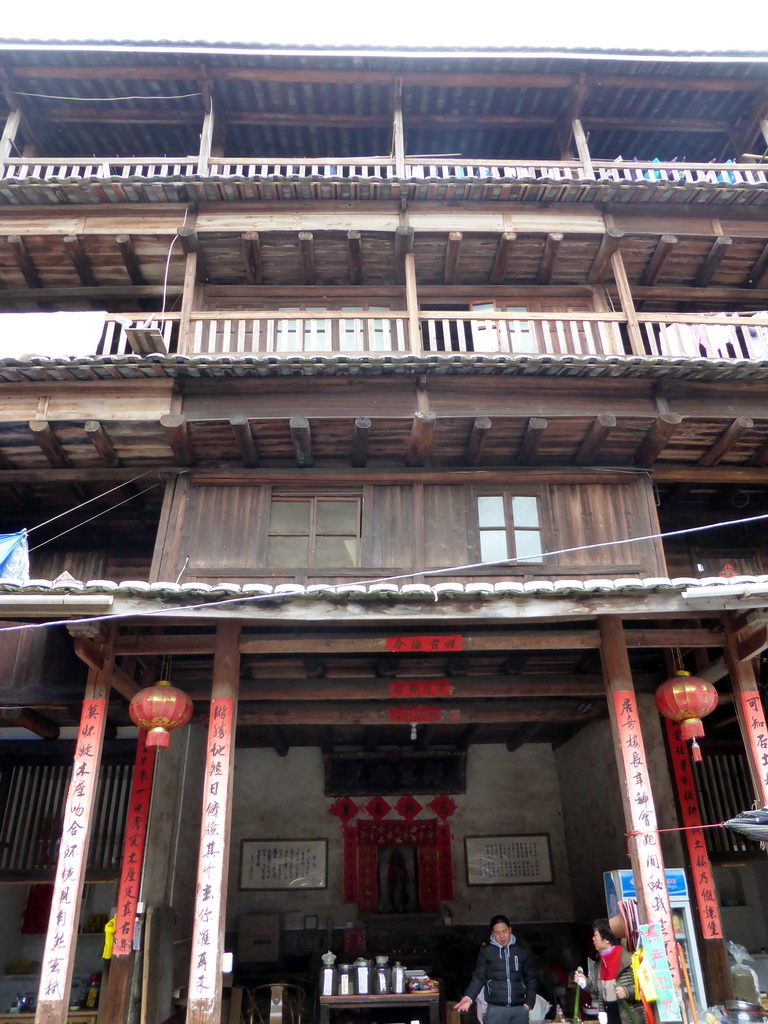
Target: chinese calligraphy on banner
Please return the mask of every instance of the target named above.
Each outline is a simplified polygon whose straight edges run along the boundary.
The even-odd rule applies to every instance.
[[[639,925],[639,932],[642,938],[643,951],[652,973],[657,994],[657,1000],[656,1004],[660,1020],[666,1022],[680,1021],[682,1019],[676,996],[675,990],[666,955],[662,936],[658,925],[654,924]]]
[[[136,761],[134,766],[125,835],[121,876],[118,897],[113,948],[113,956],[128,955],[132,949],[140,882],[145,849],[145,843],[155,758],[155,748],[146,748],[146,732],[141,730],[138,737]]]
[[[234,701],[229,698],[216,698],[211,703],[207,749],[196,901],[196,915],[193,933],[190,978],[190,1000],[210,1000],[216,996],[221,976],[218,954],[220,934],[223,930],[223,916],[222,894],[226,888],[226,825],[231,783],[231,757],[233,730]]]
[[[41,968],[39,1001],[69,1000],[70,965],[68,961],[78,924],[80,908],[80,885],[85,868],[91,811],[94,801],[107,701],[103,699],[84,700],[64,816],[61,843],[48,930]]]
[[[553,881],[549,840],[548,834],[465,837],[467,875],[468,885],[488,885],[545,884]]]
[[[413,636],[389,637],[385,639],[386,650],[392,652],[430,652],[461,651],[463,646],[463,637],[456,635],[446,636]]]
[[[738,692],[741,704],[749,742],[754,763],[759,774],[761,789],[761,795],[763,806],[768,805],[768,734],[760,696],[757,690],[746,690]]]
[[[240,889],[316,889],[326,887],[326,873],[327,839],[315,840],[246,840],[242,841],[240,884]]]
[[[650,923],[658,925],[663,939],[669,965],[675,984],[680,983],[675,942],[661,850],[646,758],[639,723],[634,690],[617,690],[612,693],[619,736],[620,748],[627,788],[628,804],[632,830],[636,833],[637,861],[640,877],[635,879],[638,893],[642,890],[647,915]]]
[[[702,934],[704,938],[722,939],[722,933],[718,902],[715,892],[710,861],[704,840],[698,797],[694,785],[692,769],[688,747],[682,737],[680,725],[665,718],[669,747],[671,752],[674,777],[688,851]]]

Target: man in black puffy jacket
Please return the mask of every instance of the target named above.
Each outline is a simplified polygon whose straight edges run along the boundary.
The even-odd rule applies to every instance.
[[[487,1006],[484,1024],[528,1024],[528,1015],[536,1000],[536,973],[532,962],[526,950],[516,946],[516,940],[511,930],[509,921],[504,915],[495,915],[490,922],[491,933],[490,944],[481,947],[474,973],[463,997],[455,1006],[456,1010],[467,1011],[484,987]]]

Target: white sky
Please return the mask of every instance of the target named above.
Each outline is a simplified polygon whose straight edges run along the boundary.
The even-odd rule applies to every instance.
[[[768,3],[764,0],[672,0],[463,0],[404,0],[365,0],[330,3],[326,0],[146,0],[41,0],[31,3],[5,1],[0,22],[0,38],[34,40],[158,40],[292,44],[412,46],[541,46],[694,50],[768,50]]]

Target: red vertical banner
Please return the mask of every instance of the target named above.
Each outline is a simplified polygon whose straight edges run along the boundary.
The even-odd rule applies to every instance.
[[[760,695],[757,690],[738,690],[738,698],[741,703],[742,711],[753,764],[759,780],[762,806],[768,806],[768,731]]]
[[[682,737],[680,726],[665,718],[668,743],[671,754],[675,784],[689,858],[690,868],[699,916],[702,935],[709,939],[723,939],[718,903],[714,887],[711,864],[703,834],[699,801],[694,785],[692,766],[688,746]]]
[[[647,762],[640,728],[634,690],[614,690],[612,694],[619,736],[620,749],[627,789],[628,803],[632,831],[637,833],[637,860],[640,877],[635,879],[637,891],[642,889],[649,922],[659,925],[671,973],[676,985],[680,986],[680,979],[676,946],[655,809],[652,798]]]
[[[79,920],[81,891],[84,879],[103,738],[107,701],[101,697],[83,701],[71,779],[67,795],[50,917],[42,961],[38,1002],[39,1012],[46,1013],[53,1019],[58,1011],[49,1004],[59,1003],[65,1013],[68,1005],[74,954],[74,946]]]
[[[229,698],[216,698],[211,703],[207,749],[196,897],[196,913],[193,931],[189,991],[189,1000],[200,1005],[207,1004],[216,997],[221,974],[218,952],[224,922],[227,870],[226,856],[227,846],[226,827],[232,782],[231,760],[233,749],[235,700]]]
[[[451,836],[450,826],[446,824],[438,824],[437,829],[439,882],[441,900],[452,900],[454,896],[453,890],[452,867]]]
[[[353,825],[347,825],[343,830],[344,852],[343,891],[343,898],[345,903],[356,903],[358,891],[358,853],[357,828]]]
[[[113,957],[131,954],[144,855],[156,748],[147,748],[146,743],[147,732],[140,730],[139,734],[126,822],[120,883],[118,893],[113,950]]]

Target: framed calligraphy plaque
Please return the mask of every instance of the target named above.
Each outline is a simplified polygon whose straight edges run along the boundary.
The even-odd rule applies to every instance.
[[[239,889],[246,890],[323,889],[327,884],[327,839],[272,839],[268,840],[242,840],[241,851]]]
[[[553,880],[549,834],[521,834],[508,836],[487,836],[465,837],[466,864],[468,885],[503,885],[550,884]]]

